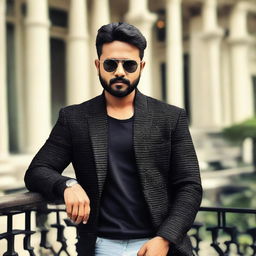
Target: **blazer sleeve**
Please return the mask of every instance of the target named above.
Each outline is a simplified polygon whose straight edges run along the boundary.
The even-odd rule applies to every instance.
[[[179,117],[175,129],[172,134],[171,154],[170,167],[171,167],[169,184],[171,193],[172,201],[171,201],[169,214],[157,231],[157,235],[162,236],[174,244],[180,243],[184,238],[186,234],[192,226],[195,218],[200,206],[202,197],[202,189],[199,168],[197,158],[188,126],[186,114],[184,109],[181,109]]]
[[[60,109],[59,116],[57,121],[51,132],[49,137],[45,143],[38,152],[33,159],[26,172],[24,178],[25,184],[28,190],[41,193],[45,197],[50,200],[60,199],[61,197],[63,200],[63,195],[65,187],[65,181],[71,178],[67,177],[61,175],[61,174],[71,161],[72,155],[72,148],[71,137],[70,133],[64,114],[64,109]]]

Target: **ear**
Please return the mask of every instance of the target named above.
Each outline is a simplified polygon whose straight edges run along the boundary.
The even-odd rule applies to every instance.
[[[146,62],[145,61],[141,61],[140,66],[140,71],[142,72],[146,64]]]
[[[99,74],[100,63],[99,59],[95,59],[95,64],[98,74]]]

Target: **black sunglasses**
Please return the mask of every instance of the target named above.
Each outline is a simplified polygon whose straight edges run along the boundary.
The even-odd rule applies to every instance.
[[[128,73],[132,73],[136,71],[138,66],[138,65],[137,61],[133,60],[125,59],[107,59],[103,61],[103,66],[105,70],[105,71],[109,72],[113,72],[117,69],[119,62],[121,62],[124,70],[128,72]]]

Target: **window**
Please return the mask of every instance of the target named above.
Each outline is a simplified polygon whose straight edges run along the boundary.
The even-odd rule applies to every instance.
[[[68,25],[68,16],[66,12],[61,10],[54,9],[50,9],[50,13],[49,14],[52,27],[53,26],[61,27],[66,28]]]

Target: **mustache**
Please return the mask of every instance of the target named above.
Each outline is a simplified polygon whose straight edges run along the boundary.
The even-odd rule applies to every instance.
[[[122,77],[118,77],[111,79],[109,83],[111,85],[115,83],[119,83],[118,82],[126,84],[129,86],[130,86],[130,81]]]

